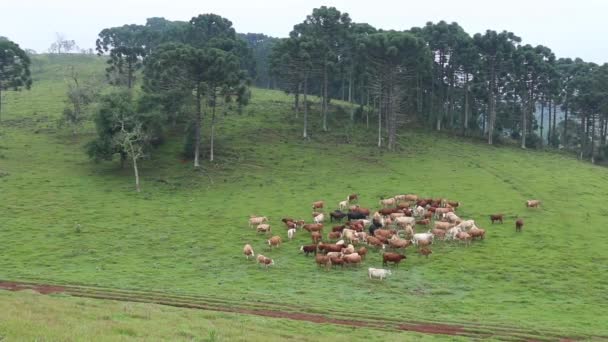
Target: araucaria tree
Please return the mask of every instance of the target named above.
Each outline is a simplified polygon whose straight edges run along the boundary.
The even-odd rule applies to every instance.
[[[2,92],[9,90],[19,91],[24,88],[29,89],[33,83],[30,74],[30,60],[25,51],[20,48],[19,45],[7,39],[0,39],[0,120],[1,122],[2,104]]]
[[[194,134],[193,141],[194,167],[200,167],[201,127],[204,116],[203,108],[206,103],[210,104],[212,111],[212,122],[211,147],[213,143],[215,122],[215,109],[219,93],[227,94],[235,93],[235,89],[244,83],[245,74],[240,70],[242,62],[234,52],[243,47],[244,41],[237,41],[236,35],[231,22],[217,15],[209,14],[193,18],[190,22],[190,30],[187,34],[189,44],[171,43],[161,45],[147,58],[145,70],[144,89],[148,92],[177,92],[191,97],[195,107],[192,123]],[[213,148],[212,146],[210,159],[213,160]]]
[[[99,55],[109,53],[108,66],[106,72],[108,79],[115,84],[125,84],[128,88],[132,87],[135,80],[135,73],[142,65],[142,61],[146,54],[146,50],[144,44],[146,38],[144,28],[139,25],[125,25],[121,27],[108,28],[101,31],[96,42],[96,49]]]
[[[406,121],[408,112],[412,112],[415,105],[414,99],[416,95],[416,71],[431,67],[431,54],[424,41],[409,33],[399,32],[383,32],[369,35],[366,41],[366,46],[368,50],[373,71],[370,84],[371,91],[379,103],[378,112],[378,147],[382,147],[382,116],[385,116],[388,138],[387,147],[390,151],[395,149],[396,145],[397,126]]]

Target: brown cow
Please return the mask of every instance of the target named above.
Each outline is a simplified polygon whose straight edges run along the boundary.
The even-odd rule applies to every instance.
[[[516,224],[516,232],[521,232],[524,225],[524,223],[523,219],[519,218],[520,219],[517,219],[515,226]]]
[[[539,206],[541,203],[541,201],[539,200],[527,200],[526,203],[526,207],[535,208],[539,207]]]
[[[426,218],[428,219],[418,220],[417,219],[416,224],[419,225],[423,225],[428,226],[430,223],[430,219]]]
[[[317,232],[322,231],[323,227],[323,224],[319,223],[314,223],[316,224],[306,224],[302,227],[306,230],[310,232]]]
[[[485,230],[477,227],[472,227],[468,232],[471,236],[472,239],[479,238],[483,240],[485,237]]]
[[[428,258],[429,255],[432,254],[432,250],[431,249],[427,247],[424,247],[420,249],[419,250],[420,255],[423,255]]]
[[[394,237],[388,240],[389,246],[394,249],[405,248],[409,247],[412,243],[411,240],[403,239],[398,238],[394,236]]]
[[[377,237],[382,237],[388,239],[390,238],[397,233],[395,230],[383,229],[376,229],[374,232],[374,236]]]
[[[328,240],[337,240],[342,237],[342,233],[338,231],[337,232],[333,232],[333,231],[328,233]]]
[[[346,226],[344,225],[339,225],[341,226],[336,226],[332,227],[332,232],[343,232],[343,230],[344,230]]]
[[[324,201],[317,201],[312,203],[312,208],[313,210],[318,209],[323,209],[324,207]]]
[[[305,245],[301,246],[300,251],[302,251],[307,257],[310,253],[314,253],[316,256],[317,250],[317,245],[315,244],[311,245]]]
[[[246,244],[243,249],[243,254],[247,257],[245,258],[249,259],[249,257],[255,257],[254,251],[251,245],[250,244]]]
[[[462,232],[457,233],[456,238],[466,243],[467,247],[469,245],[472,238],[471,235],[466,232],[460,231]]]
[[[270,266],[274,265],[274,261],[270,258],[268,258],[262,255],[258,255],[257,260],[258,264],[262,265],[266,268],[268,268]]]
[[[347,198],[348,202],[355,201],[353,200],[358,200],[358,194],[350,194]]]
[[[274,236],[267,240],[267,242],[271,249],[274,245],[274,247],[280,247],[280,245],[282,242],[281,237],[279,236]]]
[[[342,257],[337,257],[332,256],[330,259],[332,266],[335,265],[340,265],[342,268],[344,265],[344,259],[343,261]]]
[[[496,222],[501,222],[499,223],[503,224],[503,219],[504,215],[502,214],[492,214],[491,216],[490,214],[491,223],[494,224]]]
[[[324,255],[319,254],[315,256],[315,261],[318,266],[325,266],[328,271],[331,266],[331,259],[328,257]]]
[[[345,255],[344,254],[343,259],[346,264],[351,264],[360,265],[361,263],[362,257],[357,253],[352,253],[354,254]]]
[[[350,211],[355,212],[362,214],[366,216],[369,216],[370,214],[370,210],[366,208],[358,207],[353,210]]]
[[[376,247],[380,247],[384,249],[384,245],[380,239],[376,237],[370,236],[368,236],[367,239],[368,246],[369,245]]]
[[[362,258],[364,259],[367,253],[367,248],[363,246],[361,247],[357,250],[357,252],[361,257]]]
[[[408,209],[410,207],[410,203],[408,202],[402,202],[398,204],[398,208],[401,209]]]
[[[406,259],[406,256],[402,254],[395,253],[389,252],[385,252],[387,253],[383,253],[383,265],[387,265],[388,261],[394,263],[394,265],[398,266],[398,264],[402,261],[400,260]]]
[[[320,242],[322,238],[321,234],[318,232],[311,232],[311,238],[313,243],[316,244]]]
[[[345,246],[342,244],[326,244],[322,242],[321,241],[318,245],[318,250],[320,251],[324,251],[325,253],[330,252],[341,252],[342,250]]]
[[[454,208],[458,208],[460,206],[460,202],[450,201],[446,202],[452,207]]]
[[[435,228],[431,230],[431,233],[436,237],[442,240],[444,240],[445,239],[446,231],[442,229]]]
[[[448,222],[436,221],[434,224],[434,228],[436,229],[440,229],[447,230],[455,226],[453,223]]]

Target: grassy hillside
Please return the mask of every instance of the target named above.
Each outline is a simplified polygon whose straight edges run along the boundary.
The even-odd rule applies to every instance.
[[[331,133],[320,133],[318,113],[312,112],[312,140],[301,140],[301,124],[290,111],[290,99],[278,91],[254,90],[252,103],[242,116],[230,115],[220,125],[215,163],[204,162],[203,172],[193,171],[190,162],[182,162],[182,140],[179,130],[169,134],[169,140],[142,166],[143,193],[134,193],[131,169],[120,169],[118,162],[95,164],[87,159],[82,146],[92,138],[90,126],[77,138],[54,128],[63,106],[65,87],[58,75],[65,60],[50,60],[39,71],[34,67],[36,83],[30,92],[8,93],[0,133],[0,241],[4,256],[0,262],[0,279],[84,284],[118,288],[159,290],[171,293],[211,296],[246,302],[268,301],[321,313],[331,310],[373,316],[444,322],[473,322],[551,330],[568,335],[607,334],[605,315],[608,285],[607,214],[603,203],[608,177],[607,170],[554,154],[493,147],[430,133],[405,130],[400,137],[400,152],[387,154],[373,147],[374,128],[340,126],[347,114],[336,110]],[[322,271],[296,250],[310,240],[306,232],[299,232],[295,240],[269,252],[264,246],[265,238],[246,227],[249,214],[268,215],[275,231],[288,240],[279,220],[285,215],[309,219],[311,201],[323,199],[332,206],[352,192],[360,193],[361,205],[376,208],[380,197],[409,192],[461,201],[460,216],[474,219],[488,231],[486,240],[467,247],[438,243],[428,261],[408,249],[408,258],[387,282],[369,282],[365,268],[381,266],[380,253],[373,253],[361,269]],[[265,272],[240,254],[244,243],[251,243],[257,251],[274,258],[277,266]],[[73,62],[78,69],[102,77],[104,62],[94,57]],[[489,225],[489,213],[504,212],[508,218],[504,225]],[[526,209],[523,202],[531,197],[543,200],[542,209]],[[527,220],[523,233],[516,235],[513,224],[516,215]]]

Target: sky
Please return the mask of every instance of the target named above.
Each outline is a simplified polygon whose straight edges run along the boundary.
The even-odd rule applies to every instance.
[[[313,0],[214,0],[54,0],[0,0],[0,36],[6,36],[23,47],[45,52],[54,40],[57,32],[73,40],[82,48],[93,48],[98,34],[103,28],[132,24],[143,24],[148,17],[164,17],[170,20],[187,20],[199,14],[210,13],[218,14],[231,20],[236,30],[241,33],[254,32],[279,37],[286,37],[295,24],[302,22],[312,9],[321,6],[333,6],[349,14],[353,22],[368,23],[377,28],[403,30],[416,26],[422,26],[429,21],[456,21],[471,35],[488,29],[512,31],[523,39],[523,43],[535,45],[540,44],[550,47],[558,57],[579,57],[587,61],[602,63],[608,62],[608,26],[605,20],[608,10],[608,0],[502,0],[374,0],[370,1],[350,0],[319,1]]]

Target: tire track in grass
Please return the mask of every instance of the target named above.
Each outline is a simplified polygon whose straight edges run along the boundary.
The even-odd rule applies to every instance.
[[[246,302],[239,300],[229,300],[211,297],[174,295],[162,292],[150,291],[136,291],[67,285],[54,285],[38,283],[16,282],[0,280],[0,289],[12,291],[32,290],[42,294],[54,294],[61,293],[76,297],[158,304],[176,307],[262,316],[267,317],[289,319],[322,324],[332,324],[356,327],[361,327],[391,331],[408,331],[420,333],[457,336],[475,339],[484,339],[491,338],[503,340],[524,341],[534,340],[539,341],[549,341],[594,338],[608,338],[608,336],[583,336],[572,338],[568,338],[549,331],[530,330],[514,327],[495,325],[486,325],[474,323],[442,322],[405,321],[396,319],[366,316],[362,314],[345,313],[334,310],[326,310],[325,314],[311,313],[309,309],[295,306],[261,302]]]

